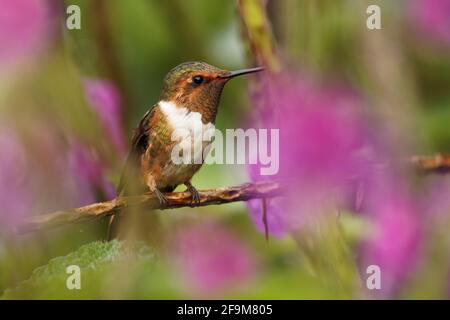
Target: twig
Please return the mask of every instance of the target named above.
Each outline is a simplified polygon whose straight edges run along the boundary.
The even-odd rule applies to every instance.
[[[266,13],[264,0],[237,0],[237,7],[242,26],[242,37],[244,41],[248,46],[249,51],[247,55],[250,60],[253,60],[253,65],[265,66],[268,72],[276,72],[280,71],[281,67],[280,59],[278,57],[277,48],[269,20]]]
[[[411,157],[410,162],[414,165],[420,170],[426,173],[446,173],[450,172],[450,155],[438,154],[432,156],[415,156]]]
[[[268,241],[269,237],[269,227],[267,217],[267,199],[263,197],[261,200],[262,208],[262,221],[264,226],[265,236],[266,241]]]
[[[197,207],[218,204],[222,204],[240,201],[245,201],[253,199],[281,196],[284,188],[280,182],[259,182],[243,184],[239,186],[199,191],[200,199],[199,203],[192,203],[191,197],[189,192],[164,193],[169,203],[162,207],[157,198],[154,194],[147,193],[141,196],[127,197],[119,197],[110,201],[97,203],[74,209],[66,210],[30,217],[15,230],[19,233],[34,231],[60,226],[66,224],[89,221],[110,215],[127,207],[136,206],[144,206],[149,209],[168,209],[184,207]]]
[[[238,186],[205,190],[199,191],[200,199],[199,203],[192,203],[190,193],[184,192],[166,193],[165,195],[168,201],[168,205],[162,206],[154,194],[148,193],[140,196],[128,197],[120,197],[106,202],[96,203],[82,207],[68,210],[64,210],[31,217],[25,220],[16,230],[18,233],[27,232],[50,228],[72,223],[83,222],[96,219],[110,215],[127,207],[136,206],[144,206],[149,209],[170,209],[184,207],[196,207],[223,204],[254,199],[264,199],[278,196],[282,196],[288,185],[280,182],[257,182],[255,183],[249,183]],[[450,155],[438,154],[434,156],[413,156],[408,161],[418,170],[425,173],[450,173]]]

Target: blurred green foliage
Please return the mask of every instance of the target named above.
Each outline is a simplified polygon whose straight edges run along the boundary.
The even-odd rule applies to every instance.
[[[114,267],[122,261],[126,261],[131,263],[135,261],[145,266],[146,272],[151,272],[155,260],[157,260],[156,255],[151,249],[144,245],[134,244],[135,248],[130,248],[117,241],[109,242],[95,242],[82,246],[76,251],[66,256],[52,259],[47,265],[37,268],[28,280],[24,281],[12,290],[6,290],[2,298],[6,299],[92,299],[101,297],[104,289],[107,276]],[[66,284],[67,278],[71,273],[67,274],[67,266],[75,265],[80,268],[80,276],[83,280],[81,290],[68,290]]]
[[[92,242],[65,256],[54,258],[45,265],[34,270],[31,277],[14,287],[5,291],[1,299],[115,299],[119,298],[130,299],[165,299],[169,298],[180,299],[185,298],[187,290],[183,283],[170,272],[170,264],[161,261],[156,252],[144,243],[126,243],[115,240],[111,242]],[[272,262],[268,263],[270,270],[266,270],[266,276],[258,279],[246,286],[227,293],[225,298],[278,299],[294,299],[343,298],[337,292],[315,277],[311,275],[310,270],[303,268],[293,268],[288,266],[298,262],[293,252],[287,255],[281,255],[279,249],[265,247],[273,255]],[[71,274],[66,271],[69,265],[76,265],[80,267],[81,283],[81,290],[68,290],[66,284],[67,279]],[[193,297],[204,298],[204,296],[189,292]],[[122,284],[121,279],[127,279]]]

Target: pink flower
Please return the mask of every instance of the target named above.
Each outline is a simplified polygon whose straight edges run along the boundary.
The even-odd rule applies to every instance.
[[[98,156],[95,150],[91,150],[78,142],[73,142],[67,152],[67,171],[69,175],[68,179],[73,182],[72,187],[75,189],[73,194],[75,203],[74,205],[78,206],[85,205],[96,202],[98,200],[108,200],[114,198],[115,194],[115,189],[111,182],[106,179],[105,174],[105,168]],[[99,199],[99,194],[102,197]]]
[[[424,194],[424,199],[427,199],[426,206],[426,211],[428,215],[427,219],[428,218],[434,221],[439,221],[447,219],[450,217],[450,177],[438,175],[434,177],[427,177],[426,190]]]
[[[422,222],[419,214],[423,214],[422,206],[412,200],[413,196],[408,194],[403,186],[394,180],[395,174],[383,180],[368,196],[367,206],[365,210],[368,220],[371,224],[373,231],[362,245],[361,258],[361,264],[364,280],[366,276],[365,271],[369,265],[379,265],[381,272],[381,290],[370,291],[373,295],[385,298],[392,298],[398,291],[416,267],[421,253],[423,220]]]
[[[27,169],[28,163],[25,150],[13,131],[8,128],[0,127],[0,148],[3,152],[0,152],[0,227],[5,230],[14,226],[29,213],[32,207],[32,200],[29,195],[30,189],[28,185],[24,182],[27,176]]]
[[[260,176],[260,165],[252,165],[248,167],[250,178],[255,181],[265,179],[274,180],[278,179],[285,180],[292,183],[291,194],[287,194],[282,207],[275,208],[274,202],[268,206],[269,233],[280,236],[285,232],[296,230],[317,212],[332,211],[343,204],[350,185],[355,180],[363,178],[370,165],[366,150],[369,143],[369,130],[361,115],[364,105],[359,97],[349,90],[330,86],[322,86],[312,81],[293,77],[289,79],[269,79],[270,87],[277,88],[269,92],[263,99],[270,102],[262,111],[262,128],[279,128],[280,136],[279,147],[280,151],[279,172],[274,176]],[[261,208],[253,200],[249,205],[253,218],[256,222],[259,230],[261,230]]]
[[[0,65],[4,66],[10,63],[15,63],[23,59],[37,54],[42,48],[45,43],[48,36],[50,19],[48,3],[43,0],[0,0]]]
[[[410,16],[412,24],[427,37],[449,44],[450,44],[450,1],[446,0],[412,0],[408,3],[410,10]]]
[[[180,233],[176,236],[172,252],[176,270],[191,289],[201,294],[216,294],[227,290],[232,289],[248,280],[255,272],[255,263],[252,255],[249,249],[245,246],[230,232],[216,223],[208,222],[189,226],[184,226]]]
[[[121,157],[126,153],[126,146],[123,135],[121,117],[121,99],[119,93],[114,85],[107,80],[95,79],[85,79],[85,88],[87,100],[97,113],[106,134],[110,137],[111,141],[116,148],[116,150]]]
[[[269,198],[271,199],[266,199],[267,203],[267,209],[266,216],[267,220],[268,234],[280,238],[290,231],[292,226],[289,220],[289,216],[286,215],[286,207],[284,203],[282,198]],[[262,200],[256,199],[247,202],[247,206],[251,213],[251,218],[253,222],[257,228],[261,233],[265,233],[265,227],[263,219]]]
[[[106,167],[96,154],[95,150],[91,150],[79,143],[72,143],[67,147],[57,132],[35,123],[27,128],[27,132],[21,135],[12,128],[5,126],[0,126],[0,185],[0,227],[3,231],[10,230],[15,227],[26,217],[56,210],[84,205],[114,196],[114,188],[105,176]]]

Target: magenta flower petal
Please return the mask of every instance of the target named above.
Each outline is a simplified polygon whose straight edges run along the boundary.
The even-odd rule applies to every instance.
[[[67,147],[57,133],[42,124],[34,123],[34,126],[28,127],[29,133],[23,137],[10,127],[0,125],[0,174],[0,227],[2,231],[10,230],[19,224],[24,218],[34,215],[61,209],[79,206],[115,197],[114,187],[105,177],[106,168],[95,151],[90,149],[78,142],[73,142]]]
[[[28,186],[24,181],[26,178],[28,165],[25,150],[23,146],[12,131],[4,127],[0,129],[0,148],[3,152],[0,152],[0,228],[5,230],[13,227],[31,211],[32,205],[32,200],[29,196],[30,191]]]
[[[418,209],[420,206],[409,197],[401,194],[405,194],[400,187],[392,188],[386,187],[386,192],[382,191],[378,194],[380,197],[372,202],[372,207],[368,209],[368,219],[374,229],[374,231],[362,247],[362,268],[363,273],[369,265],[376,265],[380,267],[381,271],[381,290],[370,291],[376,296],[387,298],[392,298],[398,291],[401,286],[417,265],[420,256],[422,241],[422,232]]]
[[[126,151],[126,146],[123,135],[122,127],[121,112],[122,112],[121,99],[118,91],[112,83],[106,80],[96,79],[87,79],[85,82],[86,95],[89,103],[96,111],[106,133],[110,138],[112,143],[116,148],[120,156],[124,155]]]
[[[283,208],[277,207],[276,202],[268,206],[268,214],[269,226],[269,233],[279,236],[300,227],[316,212],[328,211],[333,206],[342,205],[348,191],[348,185],[352,179],[363,178],[367,166],[361,156],[361,150],[368,147],[369,133],[361,116],[364,103],[351,90],[334,87],[320,86],[315,82],[294,78],[286,82],[281,79],[272,79],[275,88],[280,88],[269,92],[265,100],[274,102],[267,106],[270,110],[262,110],[261,128],[279,128],[280,136],[279,148],[280,152],[279,171],[275,176],[260,176],[260,165],[247,166],[250,177],[253,181],[269,179],[273,180],[280,179],[292,182],[291,194],[285,195],[293,201],[286,200]],[[260,206],[250,204],[249,206],[253,219],[261,231],[260,217],[261,213]],[[291,202],[296,202],[291,206],[287,205]],[[286,84],[281,87],[280,82]]]
[[[48,2],[41,0],[2,0],[0,6],[0,65],[12,63],[36,54],[41,48],[48,36],[50,16],[49,13]]]
[[[446,176],[438,176],[436,177],[428,177],[427,186],[426,191],[424,195],[424,199],[426,199],[426,211],[430,219],[438,221],[442,219],[444,220],[450,217],[450,177]]]
[[[292,225],[291,225],[289,221],[286,221],[288,217],[286,216],[284,207],[283,200],[279,198],[275,198],[271,199],[267,199],[267,211],[266,213],[267,217],[268,233],[278,238],[280,238],[287,234]],[[263,212],[261,207],[262,205],[261,200],[251,200],[247,202],[247,206],[251,214],[251,218],[253,222],[257,228],[261,233],[265,233],[265,226],[263,222]]]
[[[250,250],[246,247],[231,233],[216,223],[207,222],[202,224],[185,227],[177,236],[174,242],[174,248],[172,252],[176,263],[176,270],[192,289],[197,292],[203,294],[216,294],[233,288],[241,284],[250,278],[255,272],[255,262]]]
[[[67,154],[67,171],[70,175],[69,179],[74,182],[75,205],[85,205],[96,202],[99,196],[100,194],[102,199],[99,200],[111,199],[115,197],[115,190],[113,185],[105,177],[105,167],[100,160],[95,150],[90,150],[79,143],[73,143],[70,147]]]
[[[421,32],[427,37],[449,44],[450,44],[450,1],[446,0],[412,0],[408,2],[409,7],[411,23]]]

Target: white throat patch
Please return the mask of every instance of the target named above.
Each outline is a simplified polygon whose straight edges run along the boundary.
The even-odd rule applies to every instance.
[[[201,114],[198,112],[191,112],[186,108],[167,101],[160,101],[159,105],[162,111],[168,120],[169,124],[175,129],[188,129],[194,131],[204,126],[208,127],[212,126],[214,127],[213,123],[203,124],[201,120]]]
[[[160,101],[159,106],[161,110],[166,117],[169,124],[173,129],[179,132],[185,132],[180,136],[179,134],[178,137],[179,143],[184,147],[191,148],[195,148],[195,150],[203,150],[207,147],[209,150],[210,143],[203,141],[204,134],[209,135],[215,131],[215,127],[213,123],[203,124],[200,112],[193,112],[186,108],[177,105],[168,101]],[[201,157],[203,155],[195,155],[195,158]],[[199,159],[195,159],[195,163],[198,163]]]

